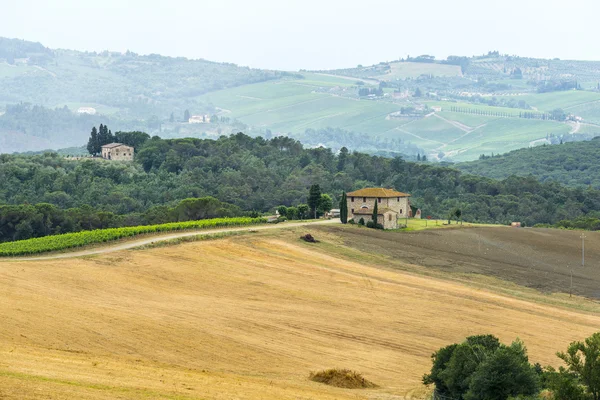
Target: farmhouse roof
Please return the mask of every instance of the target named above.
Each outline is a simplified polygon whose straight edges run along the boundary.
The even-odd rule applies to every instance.
[[[121,143],[109,143],[111,144],[107,144],[100,147],[105,148],[113,148],[121,146],[125,146],[130,147]]]
[[[372,215],[374,210],[366,208],[361,208],[361,209],[354,211],[353,215],[354,214],[363,215]],[[392,212],[396,214],[398,212],[389,208],[380,208],[382,209],[378,209],[378,215],[383,215],[388,212]]]
[[[365,188],[353,192],[347,193],[347,196],[362,197],[367,197],[374,198],[372,197],[382,198],[405,197],[410,197],[410,194],[405,193],[397,191],[393,189],[377,188]]]

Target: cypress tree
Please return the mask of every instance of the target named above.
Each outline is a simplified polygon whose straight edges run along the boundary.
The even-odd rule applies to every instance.
[[[378,206],[378,202],[376,198],[373,212],[372,219],[375,225],[376,224],[377,224]]]
[[[342,224],[346,224],[348,219],[348,211],[347,200],[347,196],[345,192],[343,192],[340,202],[340,219],[342,223]]]
[[[98,132],[96,128],[97,127],[93,127],[88,141],[87,148],[88,152],[92,155],[94,155],[98,154],[97,147],[98,149]]]

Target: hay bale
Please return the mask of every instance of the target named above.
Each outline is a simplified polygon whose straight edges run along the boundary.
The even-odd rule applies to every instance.
[[[308,233],[304,235],[300,237],[300,238],[306,242],[313,243],[317,243],[318,241],[309,233]]]
[[[311,372],[309,376],[310,380],[328,385],[342,388],[355,389],[375,388],[378,386],[364,378],[360,373],[346,369],[329,369],[317,372]]]

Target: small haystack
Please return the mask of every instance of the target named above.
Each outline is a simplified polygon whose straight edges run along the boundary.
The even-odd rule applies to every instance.
[[[300,238],[306,242],[313,243],[317,243],[318,241],[309,233],[308,233],[304,235],[300,237]]]
[[[323,383],[328,385],[342,388],[355,389],[375,388],[378,386],[364,378],[360,373],[346,369],[330,369],[317,372],[310,372],[309,379],[316,382]]]

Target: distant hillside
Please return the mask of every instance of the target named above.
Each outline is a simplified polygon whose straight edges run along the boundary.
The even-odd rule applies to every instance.
[[[590,141],[567,143],[561,145],[541,146],[513,151],[507,154],[490,157],[471,162],[456,164],[456,168],[464,172],[496,179],[503,179],[512,175],[521,176],[532,175],[543,182],[554,181],[572,187],[587,187],[600,188],[600,136]]]
[[[150,115],[167,116],[172,112],[181,113],[187,108],[193,108],[195,102],[194,97],[211,91],[279,78],[285,73],[247,68],[228,63],[220,63],[203,60],[193,60],[152,55],[142,56],[132,52],[122,53],[105,51],[101,53],[66,50],[51,50],[40,44],[14,39],[0,38],[0,105],[25,102],[52,107],[67,105],[79,106],[94,105],[99,108],[115,109],[125,114],[145,118]]]
[[[48,49],[41,44],[11,39],[0,39],[0,153],[84,145],[92,125],[109,124],[113,130],[139,130],[166,138],[214,138],[241,131],[251,136],[270,137],[284,135],[296,138],[309,146],[343,147],[375,154],[403,154],[407,160],[426,157],[428,161],[471,161],[483,154],[502,153],[543,143],[549,136],[565,142],[591,139],[600,134],[600,62],[541,60],[502,55],[496,52],[476,57],[452,56],[443,61],[424,56],[343,70],[294,73],[253,69],[203,60],[109,52],[96,53]],[[189,115],[202,115],[201,123],[188,124]],[[82,106],[93,113],[77,113]]]

